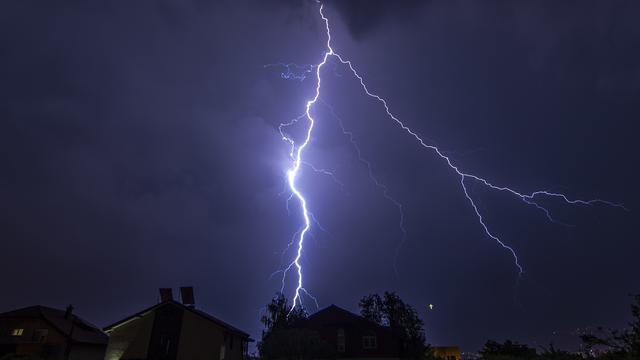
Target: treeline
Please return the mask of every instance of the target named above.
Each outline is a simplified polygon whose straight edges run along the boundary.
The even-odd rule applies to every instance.
[[[503,343],[488,341],[480,352],[480,359],[486,360],[582,360],[586,358],[602,360],[640,360],[640,295],[634,295],[631,307],[632,319],[627,329],[610,329],[598,328],[593,331],[584,333],[579,335],[585,350],[581,353],[574,353],[557,349],[552,345],[541,348],[539,355],[535,349],[509,340]]]
[[[609,360],[640,360],[640,295],[635,295],[631,307],[632,319],[627,329],[609,330],[601,328],[580,335],[584,350],[580,353],[571,352],[555,348],[552,344],[546,347],[534,348],[509,340],[502,343],[490,340],[482,348],[476,358],[480,360],[581,360],[586,359]],[[279,292],[266,307],[266,311],[261,320],[264,326],[261,339],[258,343],[259,358],[267,360],[335,359],[341,357],[336,352],[335,344],[331,344],[317,334],[301,325],[308,315],[305,309],[300,306],[293,308],[285,297]],[[399,358],[421,360],[437,360],[432,348],[425,341],[423,323],[414,308],[407,304],[394,292],[385,292],[382,296],[375,294],[363,297],[359,303],[360,315],[371,322],[389,328],[400,340],[403,345],[399,354]]]

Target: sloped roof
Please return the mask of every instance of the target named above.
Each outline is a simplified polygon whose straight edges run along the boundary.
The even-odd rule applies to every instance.
[[[109,341],[107,335],[94,325],[74,314],[68,318],[64,318],[67,311],[39,305],[13,310],[8,312],[0,313],[0,318],[39,318],[43,319],[60,332],[67,337],[73,326],[72,340],[83,343],[98,344],[105,344]]]
[[[347,338],[351,338],[346,343],[345,351],[339,354],[339,358],[356,360],[364,358],[384,360],[382,359],[403,358],[403,341],[399,333],[386,326],[384,326],[341,308],[335,305],[331,305],[295,323],[294,327],[315,331],[320,336],[330,344],[337,345],[337,341],[336,330],[342,329]],[[358,338],[367,334],[375,335],[377,339],[377,346],[373,349],[368,349],[358,345]]]
[[[169,300],[157,304],[143,310],[103,328],[103,330],[107,332],[116,327],[133,319],[144,315],[155,310],[160,307],[170,305],[177,306],[184,310],[189,311],[224,328],[230,332],[242,337],[246,338],[251,341],[253,341],[249,334],[217,318],[205,312],[185,305],[174,300]]]
[[[387,329],[389,327],[382,326],[361,316],[332,304],[332,305],[320,310],[304,319],[300,322],[341,322],[358,324],[362,326],[375,327]]]
[[[310,328],[351,324],[360,328],[376,329],[380,332],[395,336],[391,328],[376,323],[356,314],[332,304],[332,305],[320,310],[313,314],[295,323],[294,326],[303,328],[312,327]]]

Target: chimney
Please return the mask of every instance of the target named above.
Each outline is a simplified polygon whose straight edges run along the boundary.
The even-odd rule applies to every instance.
[[[161,303],[162,302],[173,301],[173,295],[172,288],[160,288],[159,290]]]
[[[192,286],[188,286],[190,287],[180,287],[181,297],[181,299],[183,304],[192,308],[195,308],[195,304],[194,291]]]
[[[73,312],[74,307],[72,306],[74,305],[69,304],[66,309],[64,317],[65,319],[69,319],[71,316]]]

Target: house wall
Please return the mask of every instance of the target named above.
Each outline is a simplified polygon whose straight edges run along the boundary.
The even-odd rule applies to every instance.
[[[105,345],[78,344],[74,344],[69,355],[69,360],[104,360],[105,356]]]
[[[13,350],[16,354],[27,355],[44,355],[48,359],[62,359],[66,346],[66,337],[42,318],[17,318],[11,317],[9,318],[0,318],[0,344],[15,344]],[[33,339],[35,329],[47,329],[48,333],[44,342],[39,342]],[[11,336],[10,331],[17,328],[24,329],[22,336]]]
[[[0,318],[0,343],[37,343],[31,340],[35,329],[48,329],[48,334],[45,343],[53,345],[56,344],[65,344],[66,342],[64,335],[60,333],[57,329],[53,327],[47,322],[39,318],[15,318]],[[20,328],[24,329],[23,335],[18,337],[10,336],[9,331],[16,328]]]
[[[334,349],[338,350],[338,330],[343,328],[345,337],[345,347],[344,352],[336,352],[337,358],[386,359],[391,359],[400,357],[401,345],[399,341],[389,329],[374,324],[367,321],[363,318],[340,309],[330,307],[325,310],[315,314],[304,322],[304,327],[310,330],[316,331],[325,341],[332,345]],[[375,335],[377,346],[373,349],[365,349],[363,346],[363,336]]]
[[[113,328],[108,330],[109,340],[105,360],[141,360],[145,359],[162,360],[243,360],[245,353],[242,338],[229,332],[226,328],[204,317],[189,310],[173,304],[168,304],[156,308]]]
[[[329,343],[337,350],[338,329],[343,329],[345,336],[345,351],[336,353],[337,357],[361,358],[366,359],[397,359],[400,347],[398,342],[388,331],[382,331],[378,328],[373,326],[369,327],[347,323],[339,323],[310,328],[317,331],[322,338]],[[377,346],[373,349],[367,349],[363,348],[363,335],[375,335]]]
[[[181,307],[173,305],[158,306],[154,311],[154,318],[150,341],[148,346],[147,359],[160,360],[176,360],[180,341],[180,336],[184,311]]]
[[[180,341],[177,360],[239,360],[243,359],[243,346],[241,338],[226,331],[224,328],[189,311],[185,311],[182,322],[182,330],[180,336]],[[224,345],[224,359],[221,359],[221,349]]]
[[[109,340],[104,360],[110,360],[141,359],[146,359],[154,321],[154,312],[149,312],[138,318],[133,319],[109,331]]]
[[[67,337],[43,319],[39,318],[11,318],[0,318],[0,344],[15,344],[14,350],[16,354],[25,355],[35,355],[50,360],[64,359],[67,346]],[[103,360],[105,355],[105,345],[79,344],[75,343],[71,345],[70,360]],[[40,342],[33,338],[34,333],[36,329],[47,329],[48,333],[44,342]],[[24,331],[22,336],[12,336],[8,335],[11,329],[22,328]]]

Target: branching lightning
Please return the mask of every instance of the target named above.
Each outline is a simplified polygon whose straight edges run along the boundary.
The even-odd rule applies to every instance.
[[[291,195],[290,199],[294,198],[299,202],[303,219],[303,224],[300,230],[296,232],[288,248],[295,245],[296,251],[294,259],[283,269],[273,274],[282,273],[282,291],[284,291],[286,276],[291,269],[297,272],[297,281],[292,308],[303,305],[302,293],[306,295],[317,303],[316,299],[304,288],[302,260],[305,240],[310,231],[313,217],[308,208],[307,200],[299,188],[297,182],[303,165],[312,166],[302,159],[310,141],[315,122],[312,111],[320,99],[322,79],[321,71],[332,57],[347,67],[360,84],[363,91],[366,95],[381,104],[389,119],[395,122],[397,126],[416,141],[423,148],[429,150],[446,163],[457,177],[463,193],[473,210],[480,225],[486,236],[493,240],[510,254],[520,277],[525,272],[514,248],[505,243],[498,235],[491,231],[479,209],[467,188],[468,182],[475,182],[495,191],[508,193],[540,211],[552,222],[562,224],[553,218],[550,211],[538,202],[542,198],[551,198],[562,201],[569,205],[606,205],[625,209],[624,205],[600,199],[587,200],[573,199],[562,193],[540,190],[528,193],[518,191],[506,186],[496,185],[484,178],[464,171],[447,155],[435,145],[426,142],[417,132],[413,130],[392,113],[386,100],[370,90],[352,62],[333,50],[331,39],[331,30],[329,22],[323,11],[324,7],[320,2],[319,13],[324,25],[327,38],[325,50],[320,63],[314,65],[272,64],[266,66],[283,66],[286,71],[280,75],[286,79],[305,80],[312,72],[316,81],[314,97],[307,101],[304,114],[286,123],[281,124],[279,129],[283,139],[291,145],[289,156],[293,162],[287,173],[287,182]],[[389,195],[388,188],[375,177],[372,171],[371,163],[363,158],[351,132],[346,131],[340,119],[336,116],[344,133],[356,149],[360,161],[366,165],[370,179],[383,192],[383,196],[398,208],[400,215],[400,226],[403,233],[403,242],[406,235],[404,227],[404,216],[402,204]],[[295,141],[285,130],[286,128],[304,119],[308,124],[302,141]],[[316,171],[330,176],[337,181],[333,172],[311,167]]]

